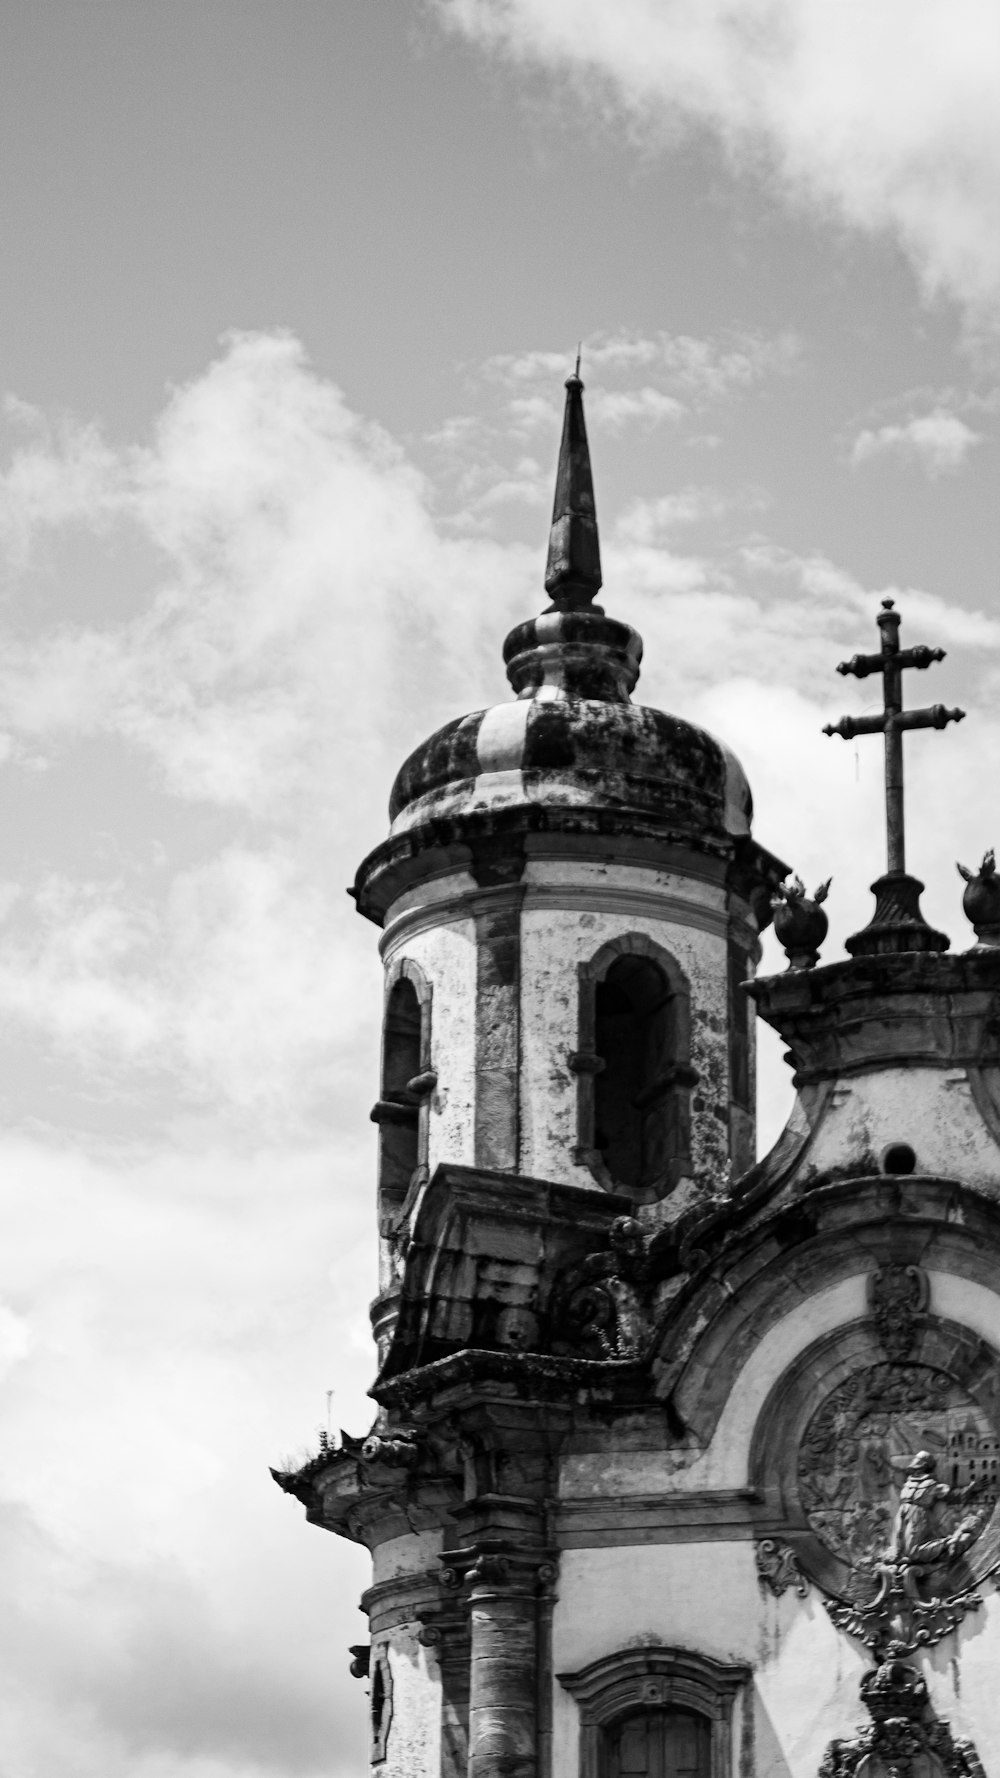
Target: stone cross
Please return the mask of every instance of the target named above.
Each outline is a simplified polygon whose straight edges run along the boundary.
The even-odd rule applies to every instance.
[[[826,725],[823,732],[828,735],[839,734],[846,740],[860,734],[883,732],[885,747],[885,790],[888,873],[905,873],[905,843],[903,790],[903,754],[902,735],[904,730],[930,727],[942,729],[950,722],[963,720],[964,710],[947,708],[940,704],[919,710],[902,710],[902,671],[909,667],[922,669],[945,658],[945,650],[920,645],[902,650],[899,646],[900,617],[891,599],[883,600],[877,620],[881,638],[880,652],[856,656],[838,665],[837,672],[861,679],[877,671],[883,675],[883,710],[879,714],[842,717],[837,723]]]

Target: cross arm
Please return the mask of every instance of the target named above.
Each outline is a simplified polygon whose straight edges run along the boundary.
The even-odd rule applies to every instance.
[[[964,720],[965,712],[958,708],[949,709],[940,704],[928,708],[897,713],[892,718],[892,725],[899,729],[937,728],[942,729],[950,722]]]
[[[839,663],[836,669],[838,673],[845,676],[849,675],[863,678],[874,672],[882,672],[884,665],[884,657],[882,652],[870,654],[855,654],[850,660]]]
[[[859,734],[884,732],[886,725],[886,711],[877,714],[854,717],[844,716],[837,723],[824,726],[823,733],[829,736],[837,734],[848,740]]]
[[[837,669],[839,674],[863,678],[875,672],[882,672],[889,661],[895,667],[925,669],[933,663],[944,659],[946,651],[921,645],[917,645],[907,649],[896,651],[889,655],[881,652],[864,655],[857,654],[848,661],[839,663]]]

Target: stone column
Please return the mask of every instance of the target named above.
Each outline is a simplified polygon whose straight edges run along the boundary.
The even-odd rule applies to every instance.
[[[468,1573],[471,1639],[468,1778],[537,1778],[537,1675],[538,1653],[536,1589],[537,1564],[516,1565],[507,1555],[480,1555]]]

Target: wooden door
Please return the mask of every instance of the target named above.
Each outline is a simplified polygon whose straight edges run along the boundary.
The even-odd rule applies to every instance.
[[[693,1712],[678,1710],[651,1709],[629,1717],[610,1732],[606,1768],[608,1778],[710,1778],[710,1725],[707,1719]]]

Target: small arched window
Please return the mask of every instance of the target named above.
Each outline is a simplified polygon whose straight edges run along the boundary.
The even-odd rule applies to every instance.
[[[664,1196],[690,1168],[690,1090],[696,1078],[690,1066],[690,1013],[686,978],[675,963],[640,934],[608,946],[581,973],[580,1049],[571,1061],[580,1077],[580,1149],[582,1158],[605,1187],[627,1191],[641,1202]]]
[[[403,1203],[416,1169],[426,1162],[426,1116],[421,1110],[436,1080],[428,1066],[430,1035],[430,990],[409,964],[393,983],[387,997],[383,1033],[381,1092],[371,1117],[380,1125],[379,1164],[380,1201],[389,1214]]]

